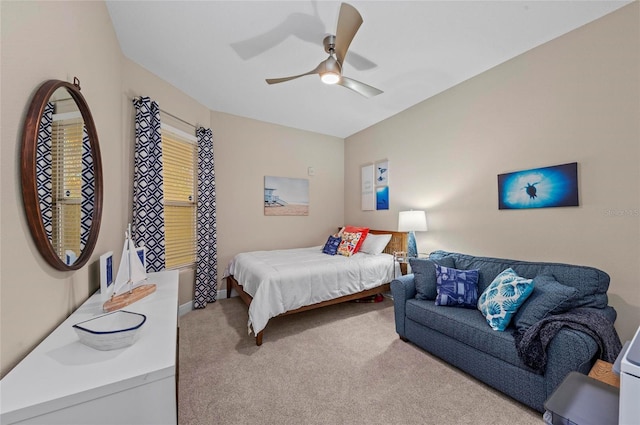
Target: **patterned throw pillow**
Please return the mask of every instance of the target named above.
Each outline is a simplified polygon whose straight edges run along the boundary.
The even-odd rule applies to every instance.
[[[362,227],[346,226],[341,230],[342,236],[342,240],[340,245],[338,249],[338,253],[345,256],[350,256],[358,252],[367,235],[369,231],[369,228]]]
[[[533,280],[523,278],[517,275],[513,269],[509,268],[499,274],[485,290],[478,301],[478,309],[482,312],[491,328],[498,331],[504,331],[509,324],[512,317],[533,291],[534,287]]]
[[[437,293],[435,305],[446,306],[453,306],[469,308],[475,308],[477,303],[477,286],[479,273],[479,269],[465,270],[460,270],[446,267],[435,264],[436,274],[436,285]]]
[[[333,235],[328,237],[328,239],[322,251],[324,253],[330,255],[334,255],[336,254],[341,241],[341,237],[339,236]]]
[[[354,253],[353,251],[354,254],[358,252],[359,252],[360,248],[363,243],[369,232],[369,228],[368,227],[364,227],[344,226],[343,231],[354,233],[361,233],[360,239],[356,246]]]
[[[362,232],[352,232],[342,231],[342,238],[339,246],[337,252],[341,255],[349,257],[356,253],[360,242],[362,238]]]

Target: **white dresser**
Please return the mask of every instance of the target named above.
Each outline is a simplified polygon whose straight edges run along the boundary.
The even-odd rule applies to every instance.
[[[621,371],[619,415],[619,425],[632,425],[640,423],[640,328],[638,328],[634,337],[628,347],[627,351],[622,355],[621,366]]]
[[[132,346],[112,351],[99,351],[80,343],[72,325],[102,314],[103,299],[99,293],[93,295],[0,381],[0,424],[84,424],[177,424],[176,390],[178,270],[149,274],[149,282],[158,284],[156,292],[122,309],[146,315],[147,319],[136,342]]]

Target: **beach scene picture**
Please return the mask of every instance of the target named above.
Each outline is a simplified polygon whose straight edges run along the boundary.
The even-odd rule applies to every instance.
[[[264,177],[264,216],[309,216],[309,179],[304,179],[268,176]]]

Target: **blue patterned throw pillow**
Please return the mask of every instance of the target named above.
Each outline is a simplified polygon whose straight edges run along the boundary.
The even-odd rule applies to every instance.
[[[446,267],[435,264],[436,274],[436,287],[437,293],[435,305],[446,306],[455,306],[469,308],[475,308],[477,301],[477,286],[479,273],[479,269],[465,270],[460,270]]]
[[[485,290],[480,297],[478,301],[478,309],[482,312],[491,328],[498,331],[504,331],[509,324],[512,316],[516,313],[518,309],[527,299],[534,289],[533,279],[526,279],[517,275],[513,269],[509,268],[499,274]]]
[[[341,237],[337,236],[329,236],[329,237],[322,251],[324,253],[330,255],[336,255],[339,246],[341,241]]]

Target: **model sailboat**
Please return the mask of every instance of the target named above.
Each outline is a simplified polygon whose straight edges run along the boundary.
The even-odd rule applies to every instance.
[[[103,311],[108,312],[113,311],[124,307],[147,296],[156,290],[156,285],[147,283],[147,277],[144,265],[137,252],[134,244],[131,238],[131,227],[129,223],[128,229],[125,233],[125,241],[118,271],[111,295],[110,299],[103,304]]]

